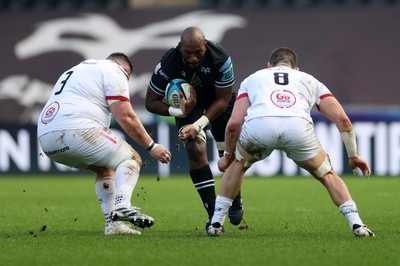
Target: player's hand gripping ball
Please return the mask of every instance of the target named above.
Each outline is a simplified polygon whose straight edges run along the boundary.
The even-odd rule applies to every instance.
[[[183,95],[183,97],[186,101],[190,96],[190,85],[186,80],[180,79],[172,79],[168,84],[165,91],[165,99],[168,104],[173,107],[178,108],[180,107],[181,98],[180,97],[180,93],[184,94]]]

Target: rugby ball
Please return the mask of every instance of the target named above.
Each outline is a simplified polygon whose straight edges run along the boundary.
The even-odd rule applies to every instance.
[[[168,84],[165,91],[165,99],[168,104],[173,107],[179,108],[180,106],[181,99],[179,95],[181,92],[186,100],[190,97],[190,85],[186,80],[180,79],[172,79]]]

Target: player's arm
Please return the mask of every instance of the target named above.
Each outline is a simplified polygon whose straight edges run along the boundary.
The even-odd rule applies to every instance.
[[[183,141],[192,140],[196,137],[197,133],[204,129],[209,123],[213,121],[225,111],[229,105],[232,95],[232,86],[224,88],[216,88],[216,98],[210,106],[202,117],[192,124],[190,124],[181,129],[178,138]]]
[[[352,124],[340,103],[339,103],[335,97],[331,96],[322,99],[319,105],[319,109],[321,113],[322,114],[335,124],[340,132],[348,132],[352,130],[353,129]]]
[[[218,160],[218,166],[220,171],[224,172],[230,164],[234,158],[236,144],[240,135],[244,119],[247,113],[247,110],[250,106],[250,102],[247,96],[247,94],[243,94],[243,96],[239,96],[236,101],[230,118],[227,124],[225,134],[225,147],[224,156]]]
[[[370,175],[371,171],[370,166],[366,162],[366,161],[359,157],[357,149],[356,137],[354,131],[352,124],[349,118],[340,104],[335,97],[326,97],[322,99],[319,105],[319,109],[322,114],[335,124],[339,131],[346,148],[349,159],[349,165],[355,174],[355,170],[357,167],[361,169],[363,175],[367,177]]]
[[[207,110],[205,114],[210,122],[214,121],[214,120],[222,114],[227,108],[228,107],[232,97],[232,92],[233,88],[231,85],[230,87],[224,88],[215,88],[216,96],[215,100],[213,102]]]
[[[172,116],[182,118],[186,117],[193,109],[196,104],[196,95],[195,91],[193,87],[190,88],[191,92],[188,100],[185,99],[182,93],[180,93],[181,103],[180,108],[173,107],[169,105],[164,101],[164,97],[160,96],[153,91],[149,87],[147,91],[145,104],[148,111],[159,115],[168,116]]]
[[[149,87],[148,87],[146,95],[145,104],[147,110],[152,113],[164,116],[168,116],[170,115],[168,111],[169,105],[163,101],[163,97],[157,94]]]
[[[110,104],[110,109],[115,118],[117,122],[129,136],[131,138],[142,147],[148,151],[152,157],[164,163],[168,163],[171,157],[171,153],[162,145],[156,144],[147,132],[144,127],[142,123],[134,111],[129,101],[118,101]]]

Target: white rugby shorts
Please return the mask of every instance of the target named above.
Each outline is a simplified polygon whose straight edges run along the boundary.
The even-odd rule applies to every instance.
[[[45,134],[39,137],[39,142],[45,154],[52,160],[72,167],[84,169],[90,165],[102,166],[115,170],[119,164],[129,159],[137,160],[139,155],[127,142],[111,132],[108,128],[97,127],[96,128],[65,130],[54,131]]]
[[[267,157],[275,150],[281,150],[285,152],[288,157],[295,161],[305,161],[312,158],[318,153],[321,148],[319,141],[314,132],[313,124],[305,119],[300,117],[260,117],[251,119],[244,122],[239,140],[240,145],[250,154],[254,156],[257,160],[261,160]]]

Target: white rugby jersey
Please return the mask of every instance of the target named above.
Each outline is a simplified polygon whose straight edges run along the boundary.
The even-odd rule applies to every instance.
[[[276,67],[263,69],[256,72],[245,79],[241,84],[238,94],[237,99],[248,96],[251,105],[247,111],[246,120],[257,117],[270,116],[292,116],[301,117],[313,123],[310,113],[314,105],[318,105],[323,98],[329,96],[333,96],[327,87],[312,76],[306,73],[286,67]]]
[[[74,129],[81,129],[101,126],[106,127],[110,127],[111,117],[109,108],[110,104],[116,101],[130,101],[129,94],[128,77],[123,68],[113,61],[109,60],[97,60],[91,59],[82,62],[63,73],[56,83],[52,91],[51,96],[47,102],[38,119],[38,137],[48,132],[57,130]]]

